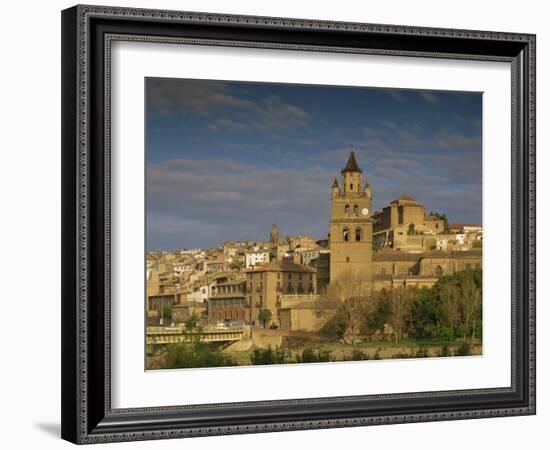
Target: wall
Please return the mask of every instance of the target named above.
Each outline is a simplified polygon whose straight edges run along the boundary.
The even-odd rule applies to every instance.
[[[1,276],[7,289],[2,298],[19,298],[20,287],[31,284],[24,265],[38,257],[48,258],[43,270],[33,272],[32,285],[40,288],[40,296],[30,296],[24,307],[32,306],[34,314],[27,319],[26,327],[34,333],[17,333],[20,324],[5,317],[0,328],[3,346],[0,392],[3,428],[0,437],[2,448],[37,448],[46,449],[75,448],[59,439],[60,370],[60,308],[60,118],[60,9],[73,5],[74,1],[53,0],[48,2],[7,2],[3,4],[2,47],[2,146],[0,172],[3,219],[0,224],[2,240]],[[364,3],[349,1],[305,1],[281,0],[268,2],[208,0],[96,0],[104,4],[325,19],[478,29],[500,30],[538,33],[538,169],[540,173],[550,162],[548,127],[543,126],[550,121],[550,66],[550,31],[547,25],[548,12],[543,10],[544,1],[464,1],[443,4],[439,1],[393,1]],[[313,447],[320,449],[355,447],[398,449],[485,449],[542,448],[550,418],[548,347],[550,327],[540,326],[538,332],[539,361],[538,416],[449,422],[233,436],[175,441],[110,444],[100,448],[117,449],[272,449]],[[549,302],[539,301],[538,318],[550,318]],[[549,188],[549,177],[539,177],[539,199]],[[539,276],[550,273],[549,261],[539,257]],[[547,223],[550,217],[539,200],[538,218],[541,223]],[[539,256],[550,251],[548,240],[539,239]],[[550,293],[542,283],[538,299],[546,300]]]

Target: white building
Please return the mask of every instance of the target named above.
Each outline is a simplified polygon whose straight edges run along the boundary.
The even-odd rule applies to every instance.
[[[270,251],[263,249],[259,250],[249,251],[245,253],[245,265],[246,269],[253,269],[256,265],[269,262],[270,260]]]

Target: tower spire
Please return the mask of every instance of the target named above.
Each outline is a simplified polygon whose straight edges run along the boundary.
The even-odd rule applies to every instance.
[[[362,173],[362,171],[359,167],[356,160],[354,150],[351,150],[345,167],[341,172],[342,174],[346,172],[355,172]]]

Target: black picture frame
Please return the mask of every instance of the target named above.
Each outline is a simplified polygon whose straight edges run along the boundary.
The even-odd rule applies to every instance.
[[[535,414],[535,35],[525,34],[244,16],[78,5],[62,12],[62,438],[78,444],[197,436],[462,419]],[[512,382],[510,387],[501,388],[307,399],[296,399],[205,405],[117,409],[111,408],[110,299],[110,145],[109,139],[110,44],[114,40],[140,40],[152,42],[190,42],[200,45],[237,46],[328,52],[340,52],[509,62],[512,67],[512,289]]]

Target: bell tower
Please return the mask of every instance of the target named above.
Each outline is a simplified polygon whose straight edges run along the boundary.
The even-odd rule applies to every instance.
[[[347,271],[355,272],[368,283],[372,283],[372,236],[373,228],[371,207],[372,203],[372,191],[367,179],[363,182],[363,174],[357,163],[354,151],[350,151],[346,166],[341,170],[341,186],[335,178],[332,188],[331,202],[332,202],[330,225],[330,282],[334,281],[343,273]]]

